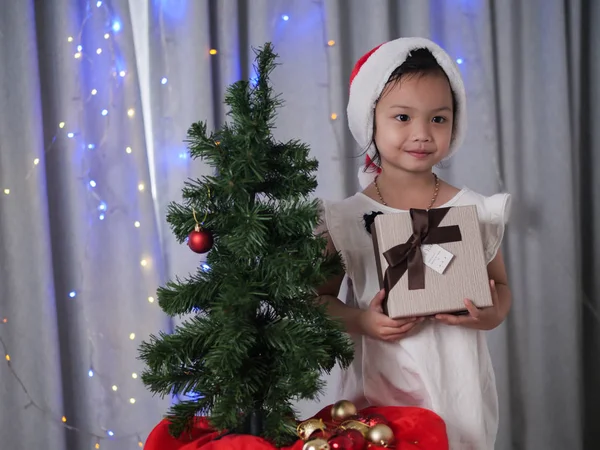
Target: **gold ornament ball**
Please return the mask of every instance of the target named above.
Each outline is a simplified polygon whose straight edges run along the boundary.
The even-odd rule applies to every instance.
[[[326,441],[322,439],[315,439],[305,443],[303,447],[303,450],[330,450],[330,446],[327,441]]]
[[[362,435],[366,437],[368,430],[369,432],[369,428],[366,424],[356,420],[348,420],[339,425],[339,428],[343,430],[347,430],[351,429],[359,431]]]
[[[297,434],[300,439],[305,440],[309,439],[312,434],[319,430],[325,430],[325,426],[324,422],[320,419],[310,419],[300,423],[297,427]]]
[[[345,420],[349,419],[357,415],[357,409],[355,405],[349,401],[345,400],[341,400],[332,405],[331,412],[331,416],[333,421],[337,422],[341,422]]]
[[[367,430],[366,437],[371,443],[381,446],[387,446],[391,444],[394,440],[394,434],[392,429],[388,425],[382,424],[378,424]]]

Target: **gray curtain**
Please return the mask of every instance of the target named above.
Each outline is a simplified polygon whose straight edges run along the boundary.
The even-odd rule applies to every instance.
[[[164,264],[153,200],[129,10],[127,1],[100,2],[7,0],[0,2],[0,94],[2,113],[0,117],[0,320],[0,353],[0,449],[9,450],[44,448],[49,450],[94,449],[136,449],[168,406],[147,393],[138,375],[144,366],[136,358],[140,340],[170,325],[156,303],[148,301],[164,278]]]
[[[450,182],[486,193],[510,191],[515,202],[505,248],[515,303],[506,323],[488,335],[502,404],[498,450],[600,449],[600,431],[593,419],[600,410],[600,281],[594,276],[600,256],[600,204],[599,145],[600,93],[594,81],[600,77],[600,3],[589,0],[401,0],[286,0],[102,1],[11,1],[3,0],[0,22],[0,96],[3,100],[0,127],[0,344],[11,360],[0,363],[0,447],[15,450],[43,447],[53,450],[93,448],[100,438],[101,449],[135,449],[169,404],[151,397],[131,374],[141,371],[135,352],[141,338],[172,326],[148,298],[163,280],[193,272],[201,260],[171,236],[164,220],[166,203],[179,199],[183,179],[207,173],[207,167],[186,158],[184,139],[189,124],[201,119],[216,127],[226,118],[222,102],[225,86],[241,77],[252,77],[252,48],[272,41],[282,64],[274,74],[275,88],[287,102],[278,117],[276,136],[281,139],[297,138],[307,142],[320,162],[318,197],[338,200],[355,192],[359,152],[348,133],[345,118],[349,74],[354,60],[381,41],[405,35],[432,37],[460,62],[469,101],[469,133],[464,147],[440,174]],[[320,404],[298,403],[304,417],[335,400],[336,371]],[[83,45],[82,58],[74,58],[79,44]]]

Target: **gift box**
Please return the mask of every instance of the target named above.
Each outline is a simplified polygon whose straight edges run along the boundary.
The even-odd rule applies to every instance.
[[[380,285],[386,292],[386,298],[383,304],[384,312],[393,318],[433,315],[439,313],[449,313],[460,314],[466,311],[463,299],[470,299],[479,308],[493,306],[476,206],[459,206],[426,210],[413,209],[408,212],[376,215],[370,228],[373,240]]]

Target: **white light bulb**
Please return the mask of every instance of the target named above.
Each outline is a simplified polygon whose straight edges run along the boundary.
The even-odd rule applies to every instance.
[[[138,186],[138,190],[140,191],[144,191],[145,187],[143,183],[140,183]]]
[[[92,89],[91,93],[92,95],[96,95],[98,91],[96,90],[98,89]]]
[[[102,52],[102,49],[100,48],[99,47],[96,51],[96,52],[99,56]]]
[[[131,152],[132,154],[132,148],[130,147],[126,147],[126,153],[130,154]]]
[[[134,224],[135,227],[138,228],[142,225],[140,223],[139,221],[135,221]]]
[[[34,161],[34,165],[38,165],[40,161],[40,160],[39,158],[35,158]]]

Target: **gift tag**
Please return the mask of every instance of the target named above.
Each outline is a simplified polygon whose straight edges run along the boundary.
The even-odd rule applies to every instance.
[[[449,252],[437,244],[431,245],[423,245],[421,249],[423,256],[424,264],[431,268],[433,270],[441,274],[443,274],[446,268],[447,268],[454,256],[454,255]]]

